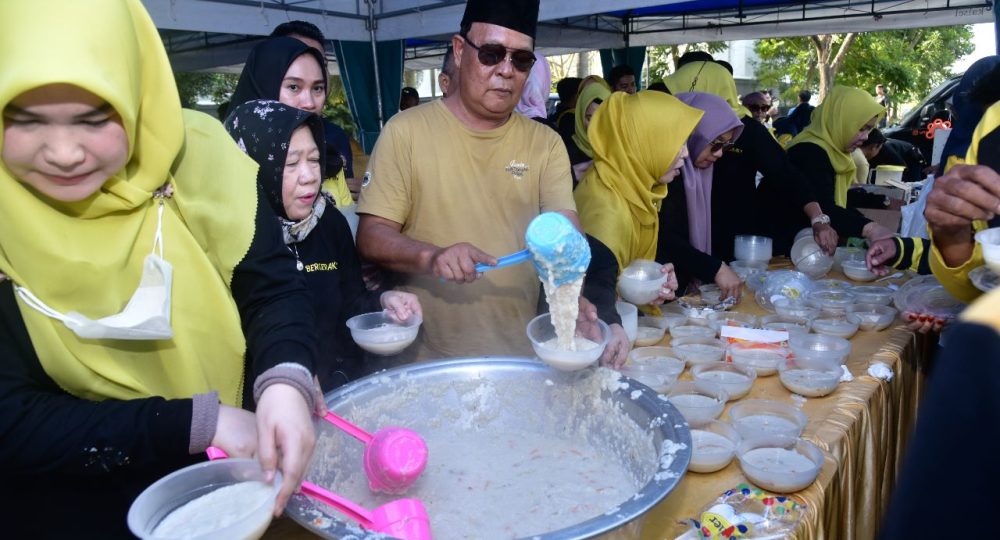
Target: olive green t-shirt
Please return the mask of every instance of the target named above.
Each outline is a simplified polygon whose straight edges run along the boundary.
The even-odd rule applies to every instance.
[[[497,258],[524,249],[524,235],[529,222],[542,211],[575,210],[569,159],[560,138],[551,128],[516,113],[500,128],[481,132],[464,126],[440,100],[401,112],[386,125],[374,149],[361,192],[358,213],[375,215],[402,224],[402,233],[413,239],[444,247],[466,241]],[[540,282],[530,262],[486,272],[482,278],[471,284],[444,282],[432,275],[405,275],[403,288],[418,295],[425,313],[417,357],[422,359],[467,356],[532,354],[524,328],[536,312]]]

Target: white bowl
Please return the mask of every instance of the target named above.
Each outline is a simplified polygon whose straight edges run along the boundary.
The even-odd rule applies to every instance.
[[[392,355],[400,352],[413,343],[417,336],[422,321],[420,317],[413,315],[408,321],[396,322],[387,311],[358,315],[349,319],[346,323],[350,330],[353,340],[363,349],[369,352],[380,355]]]
[[[795,268],[799,271],[814,279],[824,276],[830,271],[834,264],[834,258],[826,254],[810,235],[795,241],[791,249],[790,256]]]
[[[738,432],[728,423],[716,420],[712,420],[695,429],[690,430],[692,445],[690,461],[688,467],[689,472],[708,473],[717,471],[727,466],[732,460],[735,455],[736,447],[743,441]]]
[[[788,348],[767,344],[736,342],[729,345],[727,352],[733,364],[753,368],[759,377],[769,376],[775,374],[779,365],[788,356],[789,352]]]
[[[852,347],[848,340],[833,336],[818,334],[808,334],[800,336],[794,336],[789,339],[789,346],[796,360],[802,365],[812,367],[818,366],[831,367],[838,367],[845,363]]]
[[[637,338],[638,328],[638,308],[634,305],[630,303],[617,300],[615,304],[616,310],[620,317],[622,322],[622,326],[630,343],[634,344]]]
[[[701,364],[692,367],[691,371],[696,386],[702,385],[708,382],[719,384],[726,391],[730,400],[737,400],[749,393],[757,376],[753,368],[720,361]]]
[[[671,389],[668,395],[668,399],[679,411],[691,426],[699,426],[717,418],[722,412],[728,399],[728,395],[722,387],[716,384],[707,382],[697,387],[693,381],[678,381]]]
[[[989,267],[995,272],[1000,273],[1000,227],[996,227],[980,231],[975,234],[975,240],[982,246],[982,250],[985,263]]]
[[[689,338],[693,337],[714,338],[716,334],[715,330],[708,326],[692,325],[681,325],[670,328],[670,333],[672,338]]]
[[[744,439],[765,436],[784,436],[794,438],[800,435],[808,422],[808,417],[799,409],[791,405],[771,400],[752,399],[733,404],[729,411],[729,417],[733,426]]]
[[[600,334],[600,338],[593,340],[580,341],[585,339],[578,330],[576,335],[577,343],[581,345],[588,345],[584,350],[571,351],[559,348],[555,331],[551,321],[550,314],[546,313],[536,317],[527,324],[527,334],[534,350],[539,359],[551,366],[562,371],[572,371],[585,368],[596,362],[602,354],[610,338],[610,328],[602,321],[598,320],[597,324]]]
[[[707,319],[711,328],[718,334],[723,326],[729,326],[747,328],[754,328],[757,324],[757,317],[748,313],[725,311],[720,312],[715,312],[708,314]]]
[[[687,338],[676,338],[672,340],[671,347],[678,358],[682,359],[690,366],[711,362],[716,362],[721,361],[725,353],[725,344],[720,340],[714,338],[696,337],[689,337]]]
[[[665,334],[665,329],[653,326],[647,326],[640,323],[637,329],[637,335],[635,343],[636,347],[642,347],[655,345],[663,339]]]
[[[855,286],[850,289],[855,298],[855,302],[859,304],[872,304],[887,305],[891,303],[894,297],[895,291],[886,286],[869,285],[865,286]]]
[[[737,260],[763,262],[768,262],[772,256],[772,248],[773,242],[771,238],[762,236],[742,235],[737,235],[734,240],[734,255]]]
[[[822,397],[834,392],[838,386],[843,372],[840,366],[828,366],[807,364],[790,359],[779,365],[779,380],[785,388],[794,393],[809,397]]]
[[[864,260],[846,259],[841,264],[843,272],[848,278],[855,281],[866,282],[874,280],[877,276],[872,272],[868,270],[866,262]]]
[[[849,322],[846,318],[832,317],[816,318],[812,322],[812,330],[818,334],[828,335],[845,339],[849,339],[855,335],[860,326],[855,322]]]
[[[662,265],[653,261],[641,259],[636,259],[621,271],[618,281],[618,289],[623,299],[633,304],[642,305],[648,304],[656,299],[669,276],[661,271]]]
[[[763,489],[778,493],[793,493],[806,488],[814,482],[824,462],[824,453],[818,448],[806,440],[777,436],[771,436],[744,440],[736,449],[742,471],[750,481]]]
[[[636,380],[660,393],[665,393],[670,390],[685,366],[685,362],[674,357],[671,349],[666,347],[640,347],[629,352],[628,361],[620,370],[622,374]]]
[[[162,478],[145,489],[133,502],[128,513],[127,520],[130,531],[143,540],[154,540],[177,536],[153,535],[157,527],[172,513],[188,503],[219,489],[228,488],[223,500],[232,502],[232,520],[225,517],[220,506],[212,506],[207,513],[189,517],[183,525],[190,531],[199,530],[183,537],[198,540],[205,540],[217,538],[237,538],[256,539],[263,535],[271,521],[276,496],[282,482],[280,472],[276,473],[271,486],[264,484],[264,474],[257,460],[232,458],[199,463],[176,471]],[[193,504],[182,512],[188,512],[196,510]],[[250,491],[232,493],[245,487]],[[245,482],[258,482],[263,485],[249,485]],[[223,496],[221,491],[216,497]]]
[[[853,323],[858,323],[860,329],[864,331],[880,331],[890,326],[895,319],[898,310],[886,305],[874,304],[856,304],[847,308],[847,320]]]

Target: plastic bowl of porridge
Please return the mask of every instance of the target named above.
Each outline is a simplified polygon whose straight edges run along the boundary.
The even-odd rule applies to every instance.
[[[765,436],[776,435],[790,437],[799,437],[808,422],[807,416],[800,410],[794,406],[776,401],[753,399],[733,404],[729,411],[729,417],[732,424],[744,439]]]
[[[830,315],[842,315],[846,312],[847,308],[855,303],[855,297],[851,292],[844,290],[826,289],[824,290],[814,290],[807,294],[806,299],[808,304],[820,310],[821,314]]]
[[[709,313],[706,317],[711,328],[718,334],[722,326],[732,326],[746,328],[752,328],[756,327],[758,320],[756,316],[748,313],[735,312],[731,311],[724,311]]]
[[[811,321],[807,318],[773,314],[761,318],[760,321],[762,329],[788,332],[789,336],[796,335],[807,334],[811,328]]]
[[[866,261],[863,259],[844,259],[841,264],[843,273],[850,279],[855,281],[866,282],[874,280],[877,276],[872,271],[868,270]]]
[[[815,333],[847,339],[849,339],[855,335],[859,328],[859,324],[840,317],[825,317],[814,319],[812,328]]]
[[[892,302],[895,292],[890,287],[871,285],[865,286],[855,286],[851,288],[852,295],[854,293],[856,303],[863,304],[871,304],[888,305]]]
[[[975,239],[982,247],[982,251],[985,263],[990,268],[995,272],[1000,272],[1000,227],[996,227],[980,231],[975,234]]]
[[[786,347],[782,347],[775,344],[767,344],[743,342],[736,342],[729,345],[728,354],[733,364],[753,368],[759,377],[769,376],[776,373],[779,364],[787,358],[789,351]]]
[[[800,336],[794,336],[789,339],[789,346],[797,362],[805,366],[815,366],[838,367],[846,362],[847,358],[851,351],[851,344],[847,339],[821,334],[809,334]]]
[[[780,436],[766,436],[743,440],[737,448],[737,454],[741,469],[750,481],[763,489],[778,493],[793,493],[806,488],[814,482],[824,462],[824,453],[812,443],[802,439]]]
[[[417,316],[413,316],[407,321],[398,322],[386,311],[358,315],[349,319],[346,323],[355,342],[363,349],[369,352],[380,355],[392,355],[400,352],[413,343],[418,334],[422,319]]]
[[[179,538],[205,540],[217,538],[256,539],[263,535],[271,521],[276,496],[281,483],[280,471],[276,473],[274,481],[270,484],[264,483],[264,475],[257,460],[232,458],[195,464],[171,473],[146,488],[132,503],[126,521],[131,532],[143,540],[175,539]]]
[[[622,270],[618,280],[618,289],[623,299],[633,304],[642,305],[648,304],[656,299],[667,280],[669,275],[663,273],[661,264],[649,260],[637,259]]]
[[[676,358],[670,348],[664,347],[640,347],[629,352],[628,361],[620,370],[622,374],[636,380],[660,393],[665,393],[670,390],[685,366],[684,361]]]
[[[886,305],[876,304],[855,304],[847,309],[847,320],[853,323],[858,323],[860,329],[864,331],[879,331],[883,330],[892,324],[896,317],[897,311],[893,308]]]
[[[736,448],[742,441],[740,434],[727,422],[713,420],[691,430],[692,447],[691,460],[688,467],[689,472],[708,473],[717,471],[727,466],[732,460],[735,455]]]
[[[779,380],[786,389],[797,394],[808,397],[822,397],[828,395],[836,390],[839,384],[843,371],[840,366],[828,366],[812,364],[804,364],[798,361],[790,359],[779,365]]]
[[[708,381],[698,384],[693,381],[678,381],[671,389],[668,395],[668,400],[676,407],[691,426],[699,426],[717,418],[722,412],[728,399],[728,395],[721,385]]]
[[[676,408],[655,391],[606,368],[564,373],[529,358],[482,357],[409,364],[353,381],[326,395],[328,409],[369,431],[385,425],[403,425],[420,433],[429,448],[427,469],[404,496],[421,500],[432,517],[434,540],[513,538],[547,540],[629,537],[637,533],[645,516],[676,488],[688,466],[691,444],[689,428]],[[305,479],[371,509],[396,496],[372,492],[360,465],[365,447],[324,420],[316,419],[317,444]],[[325,539],[374,538],[336,511],[300,493],[291,497],[285,514],[313,534]]]
[[[577,350],[569,350],[559,346],[554,326],[551,321],[551,315],[547,313],[537,316],[527,324],[527,335],[538,358],[550,366],[563,371],[572,371],[585,368],[596,362],[602,354],[610,338],[610,330],[607,324],[599,320],[595,322],[600,335],[585,337],[579,328],[574,336],[573,345]]]
[[[670,329],[671,339],[700,337],[705,338],[714,338],[717,332],[712,328],[708,326],[694,325],[678,325]]]
[[[674,338],[671,343],[671,347],[674,351],[676,356],[684,361],[690,366],[704,363],[721,361],[725,353],[725,343],[722,341],[713,337],[690,337],[686,338]]]
[[[780,299],[773,304],[776,314],[787,317],[793,317],[801,319],[811,320],[819,316],[820,310],[807,304],[804,299],[794,300]]]
[[[656,326],[651,326],[644,324],[644,318],[640,317],[637,329],[637,335],[635,343],[636,347],[643,347],[656,345],[658,343],[664,338],[666,330],[667,329]]]
[[[720,385],[727,393],[729,400],[737,400],[743,397],[750,391],[757,376],[756,372],[753,368],[720,361],[700,364],[691,368],[691,372],[696,386],[703,385],[707,382]]]

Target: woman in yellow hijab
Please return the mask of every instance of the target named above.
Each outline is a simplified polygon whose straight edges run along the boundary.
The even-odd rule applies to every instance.
[[[581,179],[593,162],[593,151],[588,134],[588,127],[593,116],[602,103],[612,94],[607,82],[599,76],[593,75],[581,80],[577,97],[575,119],[575,130],[571,137],[564,139],[573,169],[575,181]]]
[[[3,478],[13,496],[0,511],[11,537],[51,536],[126,537],[126,509],[140,490],[160,476],[200,458],[211,443],[236,456],[258,456],[265,471],[283,470],[285,478],[275,510],[280,510],[301,479],[315,442],[310,412],[321,407],[311,380],[316,351],[309,299],[291,253],[284,247],[273,214],[254,189],[256,165],[234,145],[218,121],[196,112],[182,111],[169,62],[155,26],[138,0],[37,0],[30,2],[0,2],[0,108],[3,114],[0,225],[0,387]],[[241,409],[256,402],[256,415]]]
[[[878,104],[870,94],[862,90],[844,86],[834,86],[824,100],[812,113],[812,122],[788,144],[788,157],[810,182],[818,201],[830,216],[833,227],[843,237],[864,237],[872,241],[892,236],[894,232],[866,218],[856,210],[847,208],[847,191],[855,180],[856,166],[852,153],[866,141],[869,133],[885,113],[885,108]]]
[[[687,156],[685,144],[704,112],[684,104],[673,96],[654,91],[643,91],[633,95],[618,91],[612,94],[591,121],[589,132],[594,154],[594,163],[575,191],[575,198],[582,225],[591,245],[592,258],[585,282],[583,295],[597,306],[599,317],[609,323],[615,333],[621,332],[620,319],[614,307],[617,278],[622,269],[636,259],[665,260],[665,254],[657,252],[659,233],[659,209],[667,193],[668,185],[679,173]],[[655,304],[671,299],[677,286],[675,278],[671,278],[672,287],[664,288]],[[672,274],[672,266],[666,265],[664,270]]]

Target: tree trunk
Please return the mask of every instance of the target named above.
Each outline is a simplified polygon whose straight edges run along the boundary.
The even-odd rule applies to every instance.
[[[589,52],[580,52],[577,56],[577,77],[582,79],[588,76],[590,71]]]
[[[847,33],[838,48],[836,54],[833,53],[833,35],[816,35],[810,37],[817,54],[817,68],[819,76],[819,96],[821,103],[834,84],[837,73],[845,58],[847,53],[857,36],[857,33]]]

